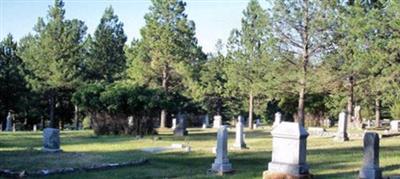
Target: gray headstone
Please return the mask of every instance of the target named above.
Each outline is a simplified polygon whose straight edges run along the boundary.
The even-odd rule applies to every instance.
[[[213,122],[213,128],[219,129],[222,124],[222,116],[218,115],[217,115],[213,117],[214,121]]]
[[[45,128],[43,131],[43,151],[50,152],[57,152],[61,151],[60,146],[60,133],[59,129],[51,128]]]
[[[214,161],[213,165],[212,163],[211,171],[216,172],[221,174],[231,172],[233,171],[232,166],[229,161],[228,156],[227,144],[228,136],[227,126],[223,125],[218,130],[217,139],[216,158]]]
[[[371,132],[367,132],[364,136],[364,156],[363,165],[359,173],[359,178],[368,179],[381,179],[382,177],[382,172],[380,168],[379,167],[379,136],[377,133]]]
[[[347,141],[349,140],[347,130],[347,117],[345,112],[341,112],[339,115],[338,130],[336,135],[335,140],[340,141]]]
[[[390,131],[393,132],[399,132],[399,125],[400,121],[398,120],[394,120],[390,122]]]
[[[186,126],[187,126],[185,117],[181,114],[179,114],[178,113],[177,118],[179,121],[179,122],[174,130],[174,135],[177,136],[184,136],[188,135],[188,131],[186,130]]]
[[[281,117],[282,119],[282,114],[280,112],[276,112],[278,113],[275,113],[273,127],[277,127],[282,121]]]
[[[234,148],[241,149],[246,148],[246,145],[244,139],[244,135],[243,128],[244,124],[243,123],[244,119],[243,116],[238,116],[238,120],[236,124],[236,131],[235,142],[233,146]]]
[[[271,133],[273,137],[273,141],[272,160],[268,165],[268,172],[274,172],[297,176],[301,175],[305,175],[309,173],[309,167],[306,161],[306,140],[308,136],[307,132],[299,123],[287,122],[282,122],[276,127],[275,127]]]
[[[13,120],[11,112],[9,112],[7,117],[6,120],[6,126],[5,131],[13,131]]]
[[[209,118],[207,113],[205,116],[204,114],[204,117],[202,127],[204,129],[208,127],[209,125]]]

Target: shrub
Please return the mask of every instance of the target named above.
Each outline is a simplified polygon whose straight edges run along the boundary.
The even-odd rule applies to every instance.
[[[399,101],[396,103],[392,106],[391,106],[390,110],[391,116],[394,118],[392,119],[400,120],[400,101]]]
[[[168,105],[168,101],[163,92],[156,89],[151,89],[139,86],[119,83],[116,83],[105,86],[98,84],[92,84],[84,87],[73,95],[73,102],[91,114],[92,126],[96,135],[113,134],[134,134],[139,135],[154,134],[154,130],[152,120],[158,114],[154,111],[160,111],[161,108],[170,106],[172,105]],[[128,126],[128,117],[133,116],[133,126]]]

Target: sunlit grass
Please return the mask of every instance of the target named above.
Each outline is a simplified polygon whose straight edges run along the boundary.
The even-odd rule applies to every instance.
[[[107,162],[120,162],[139,159],[144,157],[150,159],[150,163],[140,166],[92,172],[82,172],[64,175],[50,176],[56,178],[176,178],[199,178],[214,177],[206,173],[214,159],[214,154],[211,152],[216,143],[216,129],[210,129],[206,130],[191,128],[187,137],[174,137],[169,129],[160,131],[159,140],[154,140],[152,135],[138,140],[133,136],[96,136],[90,131],[74,131],[62,132],[62,148],[64,152],[59,154],[47,154],[40,151],[42,142],[41,133],[26,132],[8,133],[0,133],[0,168],[5,168],[21,170],[32,170],[44,168],[74,167]],[[322,137],[309,137],[307,142],[308,146],[307,160],[314,175],[318,178],[355,178],[362,163],[362,139],[353,139],[348,142],[334,142],[332,138]],[[258,129],[253,131],[246,130],[246,142],[249,149],[240,151],[234,150],[229,150],[229,158],[236,172],[232,175],[224,176],[228,178],[261,178],[262,171],[266,169],[267,163],[271,160],[272,140],[268,129]],[[400,137],[393,137],[381,139],[380,163],[385,175],[400,174]],[[192,152],[188,153],[176,150],[153,154],[143,152],[139,149],[150,147],[167,147],[174,143],[189,144],[192,148]],[[234,129],[230,129],[228,144],[234,144]]]

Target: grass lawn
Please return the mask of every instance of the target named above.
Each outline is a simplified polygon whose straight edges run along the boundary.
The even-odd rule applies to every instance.
[[[0,168],[23,170],[33,170],[45,168],[52,168],[86,166],[90,164],[128,161],[145,157],[151,161],[146,165],[113,169],[103,171],[83,172],[61,175],[52,175],[47,178],[168,178],[194,178],[219,177],[208,175],[207,172],[214,160],[214,154],[210,151],[216,141],[216,130],[212,129],[203,130],[196,128],[190,128],[188,137],[173,137],[171,131],[160,131],[160,140],[154,141],[151,136],[138,140],[131,136],[94,136],[91,131],[71,131],[61,132],[63,153],[55,154],[47,154],[40,151],[41,143],[41,133],[25,132],[7,133],[9,132],[0,132]],[[342,143],[333,141],[332,138],[316,137],[308,137],[308,152],[307,159],[311,172],[318,178],[356,178],[362,162],[362,140],[357,139]],[[258,129],[250,132],[246,130],[246,142],[249,148],[248,150],[237,151],[229,150],[229,158],[236,172],[232,175],[227,175],[223,178],[261,178],[262,174],[271,158],[272,141],[268,130]],[[400,174],[400,137],[394,137],[381,139],[380,150],[380,162],[384,175]],[[192,148],[192,152],[186,153],[182,151],[167,151],[154,154],[142,152],[138,149],[149,147],[162,147],[169,146],[174,143],[189,144]],[[234,144],[234,129],[230,130],[228,145]]]

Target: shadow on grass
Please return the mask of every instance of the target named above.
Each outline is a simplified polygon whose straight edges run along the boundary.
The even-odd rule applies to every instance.
[[[133,160],[139,157],[145,157],[150,159],[150,163],[142,167],[131,167],[106,171],[86,172],[64,175],[51,176],[55,178],[143,178],[204,178],[213,177],[205,173],[214,161],[214,155],[210,152],[200,151],[196,151],[188,153],[180,152],[167,152],[155,154],[144,153],[138,150],[117,150],[111,151],[96,151],[73,153],[75,152],[66,152],[60,155],[47,156],[39,151],[20,150],[10,151],[0,151],[0,166],[29,167],[37,167],[41,165],[75,165],[93,163],[101,161],[109,162],[113,162]],[[357,175],[357,171],[361,166],[363,152],[361,146],[358,147],[354,146],[348,147],[340,146],[323,149],[309,149],[307,159],[315,178],[355,178]],[[255,151],[250,149],[241,151],[229,152],[229,159],[236,171],[234,175],[225,176],[221,178],[261,178],[263,171],[267,169],[267,165],[271,160],[271,151]],[[106,148],[108,144],[113,144],[130,140],[135,141],[134,136],[94,136],[88,133],[76,135],[73,133],[62,133],[62,144],[103,144],[99,146]],[[197,141],[216,140],[216,133],[211,131],[206,131],[203,133],[195,133],[189,134],[188,140],[193,141]],[[20,146],[26,147],[27,144],[38,143],[37,146],[41,146],[41,138],[33,139],[25,138],[23,142],[18,139],[10,139],[5,143],[11,147]],[[381,146],[381,157],[391,157],[399,154],[400,146]],[[267,131],[257,130],[255,131],[247,132],[246,138],[256,139],[259,138],[271,138]],[[175,137],[171,134],[161,134],[162,141],[176,141],[185,140],[185,138],[179,138]],[[385,172],[395,171],[399,169],[400,165],[389,165],[382,168]],[[234,132],[229,132],[229,139],[234,139]],[[149,141],[152,136],[148,136],[145,140]],[[70,162],[81,162],[78,164],[74,164]]]

